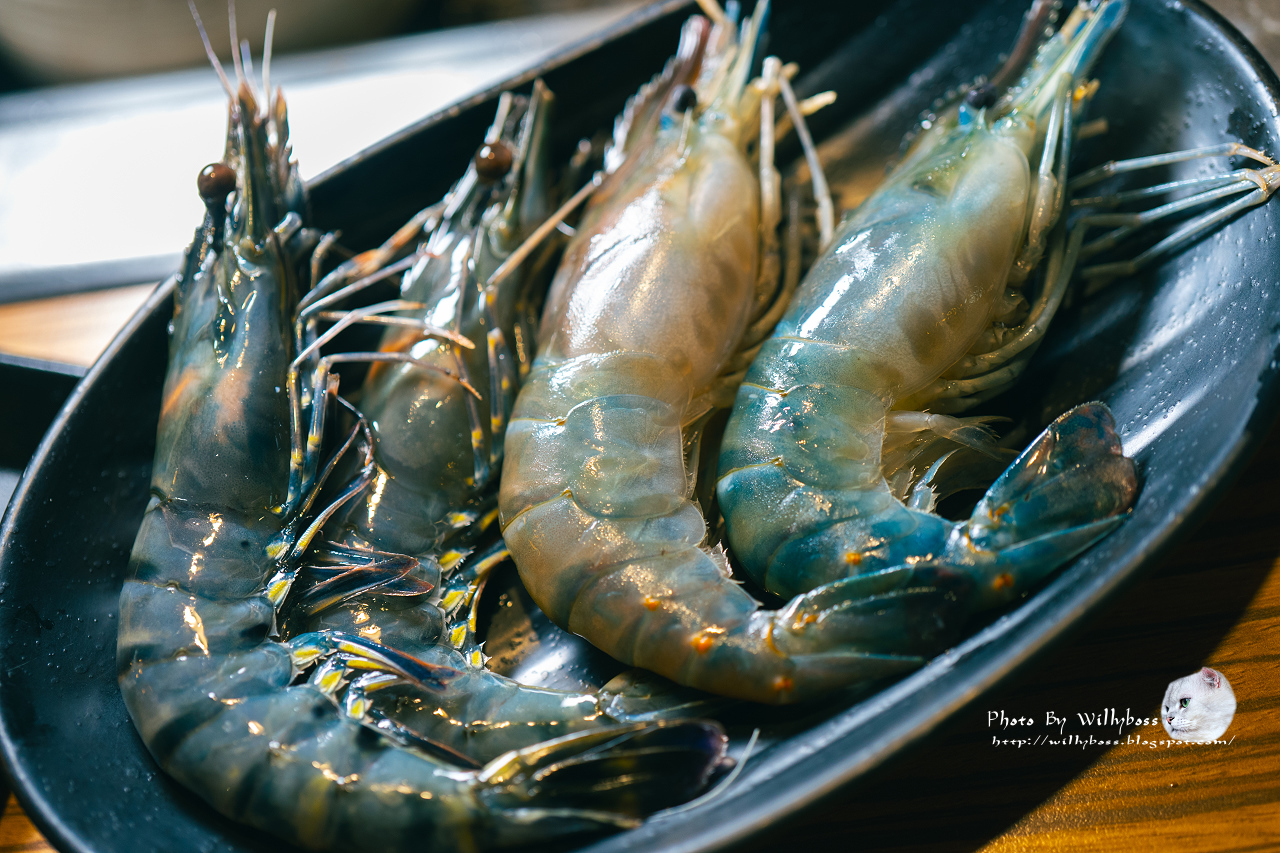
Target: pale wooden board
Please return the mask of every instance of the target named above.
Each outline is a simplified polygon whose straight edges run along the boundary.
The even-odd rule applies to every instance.
[[[152,283],[18,303],[0,304],[0,352],[87,366],[93,363],[125,323],[137,310],[155,288]]]

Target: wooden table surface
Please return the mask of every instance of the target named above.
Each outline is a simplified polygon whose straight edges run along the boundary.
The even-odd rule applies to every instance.
[[[743,849],[755,853],[807,844],[834,850],[993,851],[1157,850],[1182,852],[1280,850],[1280,499],[1280,430],[1275,430],[1212,515],[1148,576],[1128,590],[1084,628],[906,756]],[[152,288],[140,286],[0,307],[0,351],[87,365]],[[1118,717],[1155,718],[1167,683],[1205,665],[1221,670],[1232,683],[1240,706],[1224,745],[1167,745],[1162,727],[1081,725],[1078,716],[1114,708]],[[0,819],[0,853],[52,850],[11,797]],[[1059,733],[1044,723],[1049,711],[1068,720],[1062,735],[1078,735],[1085,745],[996,745],[994,740],[1047,738]],[[1004,729],[988,720],[1002,711],[1007,719],[1030,718],[1034,725]],[[1088,744],[1090,738],[1124,741],[1116,745]]]

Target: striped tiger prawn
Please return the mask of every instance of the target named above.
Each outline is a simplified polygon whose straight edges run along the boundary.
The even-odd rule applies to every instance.
[[[487,670],[476,632],[476,610],[486,577],[507,555],[492,526],[506,420],[530,355],[517,342],[531,340],[529,325],[547,281],[540,273],[557,246],[529,239],[547,217],[550,199],[546,138],[554,97],[539,80],[528,97],[505,92],[483,146],[444,201],[423,211],[382,246],[339,266],[300,302],[299,350],[306,354],[350,321],[391,323],[377,352],[342,352],[317,360],[314,388],[327,381],[333,359],[373,361],[359,397],[360,419],[368,424],[370,456],[360,476],[347,488],[356,495],[324,527],[325,551],[339,566],[317,566],[313,547],[308,582],[295,588],[286,633],[333,632],[364,637],[458,673],[445,692],[390,669],[367,673],[344,686],[347,704],[386,727],[457,759],[489,760],[508,750],[576,731],[678,713],[682,700],[652,697],[652,687],[629,675],[588,694],[525,686]],[[399,299],[348,312],[323,310],[406,265]],[[387,595],[388,584],[405,583],[400,567],[410,555],[416,562],[413,571],[426,580],[422,595]],[[370,552],[382,553],[386,568],[352,570],[343,558]],[[515,265],[522,251],[541,245],[541,263]],[[387,263],[415,237],[423,238],[415,251],[401,261]],[[337,321],[323,336],[314,327],[321,316]]]
[[[202,172],[199,188],[209,210],[178,276],[167,375],[148,507],[134,546],[120,604],[119,679],[125,703],[145,744],[163,769],[222,813],[312,849],[406,850],[434,844],[477,849],[632,826],[645,814],[695,794],[723,757],[725,736],[714,723],[583,721],[582,730],[548,741],[540,728],[457,747],[371,711],[370,695],[389,681],[413,686],[459,712],[486,690],[491,712],[521,707],[523,685],[498,685],[453,648],[430,659],[435,629],[449,626],[438,610],[423,609],[438,579],[427,562],[383,550],[322,541],[324,527],[363,492],[375,468],[372,431],[358,416],[337,451],[325,459],[326,410],[338,403],[337,382],[299,311],[299,294],[321,236],[305,226],[305,193],[289,154],[287,112],[282,94],[266,90],[267,60],[260,91],[236,62],[236,86],[223,77],[231,102],[225,159]],[[352,587],[394,613],[423,612],[402,622],[420,643],[407,652],[367,636],[322,625],[324,614],[353,601]],[[346,483],[332,477],[344,459],[356,458],[361,475]],[[412,319],[422,332],[462,346],[458,334]],[[352,321],[413,307],[399,303],[350,315]],[[552,691],[536,691],[547,705],[574,704]]]

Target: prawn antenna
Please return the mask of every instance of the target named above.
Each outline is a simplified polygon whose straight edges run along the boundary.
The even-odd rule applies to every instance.
[[[1044,37],[1045,30],[1057,12],[1060,5],[1059,0],[1036,0],[1026,14],[1014,46],[1002,67],[991,77],[989,82],[997,95],[1014,83],[1033,57]]]
[[[780,89],[786,108],[792,119],[809,168],[813,192],[818,206],[818,221],[821,245],[820,250],[829,245],[832,239],[834,230],[834,207],[823,169],[801,108],[791,87],[786,74],[779,74]]]
[[[240,53],[242,60],[242,64],[245,69],[247,82],[249,82],[250,86],[255,88],[253,78],[253,65],[251,53],[251,47],[248,39],[241,39],[239,46]]]
[[[245,81],[254,97],[255,101],[262,101],[261,94],[258,91],[253,79],[253,65],[251,55],[251,49],[248,38],[240,41],[240,54],[242,58],[242,63],[246,73]],[[264,115],[269,115],[269,110],[261,114]],[[265,102],[262,109],[265,109]]]
[[[505,259],[484,284],[485,289],[495,286],[504,279],[523,262],[550,233],[577,207],[590,196],[603,180],[602,173],[596,173],[591,180],[580,189],[556,211],[549,217],[519,246]]]
[[[188,5],[195,22],[209,61],[218,75],[231,101],[235,104],[236,98],[235,92],[212,46],[206,30],[196,7],[194,0],[188,0]]]
[[[267,115],[274,114],[274,99],[270,85],[270,70],[275,22],[276,18],[276,11],[273,7],[268,13],[264,38],[264,51],[262,61],[262,77],[264,98],[267,102]]]
[[[236,22],[235,0],[228,0],[228,18],[230,42],[232,47],[232,57],[237,79],[237,83],[241,83],[245,81],[244,69],[238,52],[236,48],[239,43]]]
[[[732,60],[729,74],[727,92],[735,99],[740,96],[750,77],[757,53],[760,49],[766,21],[769,11],[769,0],[760,0],[750,19],[742,23],[737,52]]]
[[[697,0],[699,6],[703,11],[715,24],[726,27],[731,25],[729,18],[716,0]]]

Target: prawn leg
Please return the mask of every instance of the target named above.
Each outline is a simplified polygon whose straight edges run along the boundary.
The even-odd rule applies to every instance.
[[[311,368],[312,425],[302,458],[307,471],[323,433],[321,395],[337,362],[372,362],[356,414],[365,456],[360,476],[349,487],[360,494],[323,532],[332,540],[312,549],[285,607],[286,637],[340,637],[397,650],[416,664],[406,667],[330,649],[310,677],[351,719],[448,760],[478,763],[539,740],[636,721],[636,702],[607,689],[590,693],[531,688],[488,671],[477,635],[476,609],[485,578],[508,554],[494,529],[498,514],[491,473],[501,458],[501,438],[516,389],[518,356],[508,345],[524,300],[538,300],[536,240],[548,207],[543,159],[550,94],[539,82],[529,97],[505,94],[481,150],[445,201],[414,219],[432,226],[403,267],[402,298],[338,311],[338,303],[362,291],[377,275],[364,266],[347,274],[361,279],[344,284],[332,273],[318,285],[326,293],[300,309],[297,336],[303,344],[290,376]],[[322,354],[320,349],[353,323],[378,323],[389,327],[379,352]],[[385,245],[408,249],[407,227]],[[448,677],[430,679],[414,676],[425,666]],[[670,719],[687,702],[660,714]],[[320,334],[322,319],[334,324]]]
[[[1086,295],[1119,276],[1133,275],[1158,258],[1179,251],[1212,228],[1247,209],[1267,202],[1280,184],[1280,167],[1271,164],[1261,169],[1242,169],[1220,177],[1175,182],[1098,197],[1071,200],[1072,207],[1115,207],[1125,203],[1190,188],[1199,192],[1145,211],[1132,213],[1084,213],[1071,222],[1069,238],[1059,237],[1049,257],[1043,290],[1021,327],[1010,331],[1007,341],[996,350],[962,358],[937,385],[921,398],[934,402],[935,411],[958,411],[1004,390],[1016,379],[1026,359],[1014,360],[1041,340],[1065,295],[1080,260],[1112,248],[1146,228],[1178,214],[1234,196],[1242,196],[1180,225],[1170,234],[1131,259],[1085,267],[1078,272],[1087,282]],[[1104,177],[1201,157],[1246,153],[1250,156],[1266,157],[1235,143],[1107,164],[1072,181],[1072,188],[1087,185]],[[1111,231],[1090,243],[1084,241],[1089,228],[1110,227]],[[999,377],[1000,366],[1012,363],[1016,368]],[[980,399],[969,396],[989,390]]]
[[[1213,228],[1250,208],[1266,203],[1280,186],[1280,166],[1271,163],[1260,169],[1242,169],[1228,176],[1201,182],[1176,182],[1129,194],[1081,200],[1081,205],[1113,206],[1134,198],[1163,193],[1189,186],[1208,186],[1200,192],[1140,213],[1126,214],[1094,214],[1081,217],[1075,227],[1080,230],[1093,225],[1117,226],[1114,231],[1080,249],[1083,258],[1110,248],[1143,228],[1176,214],[1235,195],[1241,197],[1179,225],[1173,232],[1130,260],[1090,266],[1081,270],[1081,275],[1090,281],[1090,290],[1096,290],[1099,285],[1117,277],[1135,274],[1154,260],[1182,249]],[[1138,168],[1209,155],[1203,149],[1170,155],[1178,158],[1170,161],[1157,157],[1110,164],[1118,171],[1131,171],[1126,165]],[[1235,143],[1228,143],[1224,153],[1255,155],[1253,151]]]

